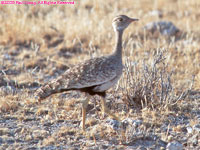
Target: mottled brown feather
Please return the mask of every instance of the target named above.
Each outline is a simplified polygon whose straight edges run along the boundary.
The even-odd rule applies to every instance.
[[[44,85],[35,92],[35,97],[41,100],[53,94],[66,91],[73,90],[78,90],[89,93],[90,95],[94,95],[95,93],[100,95],[105,96],[105,91],[107,90],[117,83],[122,73],[123,66],[122,63],[122,35],[124,30],[132,21],[136,21],[137,19],[130,18],[124,15],[120,15],[113,19],[113,23],[112,23],[114,30],[116,34],[116,43],[114,48],[114,52],[110,55],[96,58],[88,60],[73,67],[67,70],[64,74]]]

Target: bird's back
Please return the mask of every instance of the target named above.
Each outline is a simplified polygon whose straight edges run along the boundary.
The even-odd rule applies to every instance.
[[[62,75],[41,87],[37,91],[35,95],[36,96],[40,99],[43,99],[53,94],[65,91],[72,90],[79,90],[84,88],[93,87],[93,91],[96,92],[102,92],[108,89],[114,85],[118,80],[121,75],[122,71],[122,65],[121,60],[115,58],[115,57],[111,55],[104,57],[100,57],[88,60],[86,62],[82,63],[79,64],[69,69]]]

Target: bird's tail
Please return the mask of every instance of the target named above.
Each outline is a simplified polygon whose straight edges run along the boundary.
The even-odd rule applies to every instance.
[[[40,102],[44,99],[48,97],[53,94],[61,92],[62,84],[63,83],[59,82],[59,80],[55,80],[51,81],[51,82],[44,85],[38,89],[36,91],[34,95],[35,98],[38,99],[39,103]]]

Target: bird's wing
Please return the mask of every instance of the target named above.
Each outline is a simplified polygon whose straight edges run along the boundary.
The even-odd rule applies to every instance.
[[[99,57],[101,58],[97,58],[91,59],[85,62],[75,66],[69,69],[62,75],[39,88],[35,93],[35,97],[40,101],[53,94],[58,93],[64,90],[65,91],[73,89],[79,89],[87,87],[96,86],[97,86],[110,81],[116,78],[117,74],[115,66],[115,60],[111,59],[108,58],[110,57]]]
[[[55,80],[54,79],[54,84],[56,81],[58,85],[59,83],[59,89],[76,89],[93,86],[102,84],[107,82],[113,79],[117,76],[116,71],[113,64],[112,60],[108,59],[108,57],[99,57],[101,58],[97,58],[91,59],[85,62],[75,66],[66,71],[66,72]]]

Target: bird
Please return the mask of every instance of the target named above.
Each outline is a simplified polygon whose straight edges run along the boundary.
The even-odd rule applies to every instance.
[[[37,98],[39,103],[51,95],[58,93],[75,90],[77,90],[85,93],[86,97],[82,102],[82,128],[84,132],[85,130],[86,112],[89,100],[92,96],[96,95],[100,96],[101,100],[102,111],[103,115],[107,114],[111,117],[117,120],[121,120],[115,115],[114,115],[106,105],[106,91],[111,88],[117,83],[121,76],[123,71],[122,54],[122,36],[124,31],[131,23],[140,20],[135,18],[131,18],[125,15],[118,15],[113,19],[112,24],[115,34],[116,38],[115,45],[111,54],[104,56],[93,58],[85,61],[74,66],[67,70],[61,75],[55,79],[52,80],[38,88],[35,93],[35,97]]]

